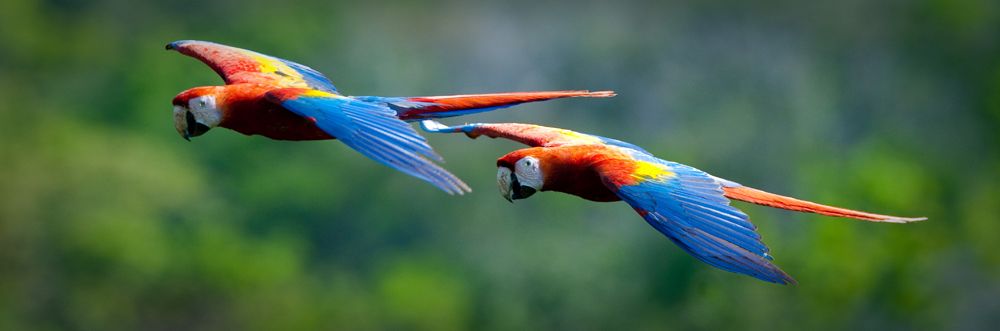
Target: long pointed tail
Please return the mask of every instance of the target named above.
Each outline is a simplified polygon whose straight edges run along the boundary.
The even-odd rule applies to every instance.
[[[723,187],[726,198],[743,201],[766,206],[789,210],[804,212],[808,212],[837,217],[843,217],[876,222],[905,223],[926,220],[926,217],[910,218],[891,216],[864,212],[829,206],[775,194],[744,186],[727,181]],[[736,184],[729,187],[729,183]]]
[[[613,91],[566,90],[568,91],[561,91],[515,92],[505,93],[413,97],[356,97],[363,100],[387,103],[395,109],[399,118],[409,121],[457,116],[488,111],[512,106],[523,103],[549,100],[554,99],[576,97],[612,97],[616,95]]]

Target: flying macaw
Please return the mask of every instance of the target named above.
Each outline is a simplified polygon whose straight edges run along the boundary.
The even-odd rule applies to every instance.
[[[754,277],[765,281],[782,284],[794,284],[795,280],[771,262],[772,257],[747,215],[731,205],[729,198],[776,208],[877,222],[904,223],[923,220],[927,218],[908,218],[875,214],[824,205],[766,192],[713,176],[692,167],[658,158],[638,146],[608,138],[561,129],[520,123],[487,124],[481,123],[449,127],[428,119],[420,124],[425,131],[443,133],[464,133],[472,139],[483,135],[493,138],[501,137],[532,146],[506,154],[497,160],[497,182],[502,196],[509,201],[528,198],[537,191],[557,191],[600,202],[625,201],[653,227],[694,257],[717,268]]]
[[[508,107],[522,103],[569,97],[610,97],[616,95],[611,91],[551,91],[416,97],[342,96],[326,76],[307,66],[247,50],[205,41],[183,40],[167,44],[165,48],[196,58],[209,66],[224,79],[226,85],[197,87],[182,92],[173,99],[173,113],[176,131],[185,139],[202,135],[213,127],[220,126],[248,135],[257,134],[280,140],[305,140],[338,139],[363,155],[410,175],[426,181],[451,194],[470,191],[467,185],[446,170],[427,159],[442,160],[427,143],[406,121],[457,116]]]

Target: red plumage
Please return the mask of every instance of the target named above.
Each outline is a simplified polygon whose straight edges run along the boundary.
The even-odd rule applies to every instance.
[[[517,92],[444,96],[414,97],[406,98],[412,102],[430,103],[430,105],[401,113],[400,118],[405,120],[429,118],[434,118],[433,114],[466,109],[476,109],[511,106],[522,103],[574,97],[611,97],[616,95],[613,91],[598,91],[594,92],[583,90],[569,90],[563,91]]]
[[[766,281],[782,284],[796,284],[794,279],[772,263],[772,257],[747,215],[730,204],[730,198],[777,208],[873,221],[903,223],[918,221],[926,218],[903,218],[869,213],[828,206],[765,192],[712,176],[695,168],[657,158],[639,147],[625,142],[561,129],[528,124],[508,123],[495,124],[483,123],[449,127],[433,121],[424,121],[421,126],[427,131],[443,133],[461,132],[472,138],[482,136],[511,139],[533,147],[514,151],[499,158],[497,179],[501,194],[510,201],[528,198],[536,191],[558,191],[594,201],[625,201],[649,224],[694,257],[720,269],[748,275]]]
[[[607,186],[598,171],[599,167],[615,168],[630,172],[635,168],[635,164],[621,158],[622,154],[605,146],[599,145],[571,145],[555,147],[537,147],[518,150],[510,153],[498,159],[497,165],[513,169],[516,161],[528,156],[532,156],[538,159],[544,180],[544,184],[540,191],[555,191],[575,195],[588,200],[602,202],[618,201],[622,199]]]
[[[174,105],[187,105],[189,100],[196,97],[207,95],[213,95],[216,99],[216,105],[222,116],[221,121],[218,126],[236,131],[246,135],[259,135],[278,140],[291,140],[295,141],[335,139],[319,128],[314,122],[290,112],[279,105],[267,99],[266,94],[277,87],[261,84],[244,83],[231,85],[194,88],[181,93],[174,100]]]
[[[614,92],[565,91],[483,94],[419,97],[351,97],[341,95],[328,78],[307,66],[243,49],[202,41],[177,41],[167,45],[167,50],[174,50],[204,62],[224,79],[226,86],[196,87],[180,93],[173,99],[175,128],[184,139],[201,135],[218,125],[248,135],[260,135],[279,140],[306,140],[339,139],[349,147],[378,162],[428,182],[449,193],[462,193],[471,190],[461,180],[433,162],[442,160],[418,133],[406,122],[419,119],[457,116],[512,106],[520,103],[570,97],[610,97]]]
[[[203,96],[214,96],[223,120],[217,125],[248,135],[256,134],[279,140],[311,140],[336,138],[323,131],[311,121],[285,109],[280,103],[312,90],[316,90],[336,94],[336,89],[328,79],[314,70],[303,65],[254,52],[224,45],[200,41],[180,41],[169,44],[167,48],[195,58],[205,63],[222,77],[227,84],[223,86],[197,87],[180,93],[173,101],[174,105],[186,107],[191,99]],[[600,91],[570,90],[563,91],[521,92],[443,96],[430,96],[401,98],[411,102],[405,107],[396,107],[401,120],[413,120],[443,116],[455,116],[447,112],[500,108],[523,103],[573,97],[614,97],[613,91]],[[376,103],[391,99],[375,97]]]
[[[903,223],[920,220],[924,218],[906,218],[865,212],[830,206],[779,195],[744,186],[727,187],[723,185],[723,189],[727,198],[777,208],[795,211],[808,212],[831,216],[857,219],[861,220],[881,222]]]

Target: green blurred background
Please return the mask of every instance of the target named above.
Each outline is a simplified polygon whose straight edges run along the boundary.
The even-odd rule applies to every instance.
[[[616,3],[514,1],[481,5],[462,1],[366,3],[243,1],[138,3],[134,1],[2,0],[0,12],[0,330],[417,330],[760,329],[764,330],[883,329],[988,329],[1000,324],[1000,9],[991,0],[845,1],[688,1]],[[688,256],[646,224],[623,203],[598,204],[562,194],[544,194],[510,205],[496,194],[494,159],[518,147],[512,142],[447,135],[427,136],[453,171],[476,190],[470,195],[451,197],[418,180],[378,165],[336,142],[280,142],[218,129],[188,144],[172,128],[170,98],[183,89],[222,82],[205,65],[162,48],[177,39],[203,39],[234,45],[305,63],[327,74],[346,95],[427,95],[553,89],[614,89],[618,98],[559,100],[448,121],[517,121],[553,125],[630,141],[660,155],[760,189],[847,207],[906,216],[929,216],[929,221],[909,225],[875,224],[781,211],[739,203],[759,227],[778,264],[802,284],[785,287],[714,269]]]

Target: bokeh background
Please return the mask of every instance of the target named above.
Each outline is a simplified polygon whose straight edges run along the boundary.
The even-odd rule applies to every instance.
[[[894,329],[937,330],[988,329],[1000,324],[1000,24],[1000,4],[991,0],[823,1],[509,2],[482,4],[458,1],[380,3],[240,1],[163,1],[2,0],[0,12],[0,330],[556,330],[625,329],[630,330],[747,329],[777,330]],[[213,40],[305,63],[327,74],[346,95],[425,95],[553,89],[614,89],[618,98],[559,100],[448,121],[522,121],[557,126],[631,141],[659,155],[761,189],[874,212],[930,217],[930,221],[908,225],[876,224],[781,211],[740,203],[758,226],[778,263],[802,285],[778,286],[714,269],[684,254],[621,203],[592,203],[567,195],[543,194],[510,205],[495,193],[495,158],[519,147],[506,141],[437,134],[428,137],[452,170],[476,190],[453,198],[415,179],[376,164],[336,142],[280,142],[218,129],[189,143],[179,138],[172,127],[170,99],[182,89],[222,82],[205,65],[162,48],[175,39]]]

